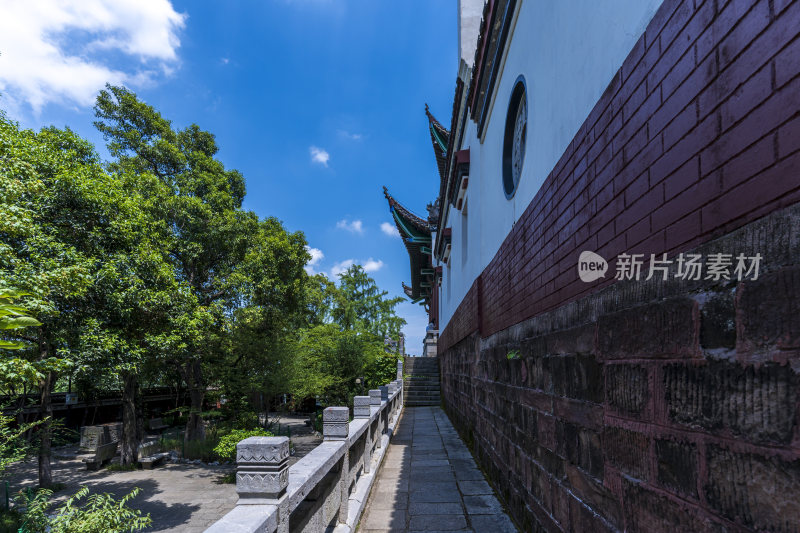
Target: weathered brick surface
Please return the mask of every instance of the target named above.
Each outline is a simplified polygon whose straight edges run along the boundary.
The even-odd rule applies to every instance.
[[[726,518],[754,529],[779,532],[795,532],[800,530],[800,500],[797,496],[800,492],[800,460],[786,461],[773,457],[767,457],[744,453],[736,453],[712,444],[708,449],[708,481],[705,488],[705,494],[710,506]]]
[[[647,435],[615,427],[607,427],[603,435],[604,447],[607,459],[614,465],[630,476],[640,480],[650,480],[652,476],[650,469],[650,461],[651,453],[650,448],[651,440]]]
[[[775,442],[789,444],[796,425],[796,407],[798,396],[798,376],[790,367],[771,363],[758,367],[731,362],[711,360],[701,365],[687,364],[671,364],[664,368],[664,386],[670,419],[683,424],[702,427],[712,431],[726,430],[755,442]]]
[[[680,442],[664,439],[659,439],[655,441],[656,457],[658,462],[657,469],[658,482],[666,488],[691,497],[697,497],[697,447],[694,443]]]
[[[668,358],[697,356],[699,352],[699,311],[697,302],[688,298],[681,298],[602,316],[599,321],[598,334],[599,350],[602,358],[606,360],[661,357]]]
[[[709,532],[722,533],[729,530],[722,523],[709,517],[694,507],[685,503],[673,500],[650,489],[645,485],[634,481],[623,480],[623,488],[624,508],[626,529],[631,532],[664,533],[686,532],[701,533]]]
[[[763,351],[773,348],[777,350],[800,350],[800,285],[800,267],[791,267],[768,274],[755,281],[745,281],[738,287],[736,304],[738,332],[738,341],[737,350],[742,352]]]
[[[643,412],[647,405],[649,398],[649,386],[647,369],[641,365],[623,364],[605,365],[606,375],[606,398],[609,406],[616,410],[633,415],[637,415]]]
[[[665,1],[498,252],[472,286],[440,336],[442,396],[447,411],[519,526],[525,531],[800,531],[800,302],[800,9],[800,1]],[[620,253],[675,254],[682,252],[763,254],[759,279],[618,282],[611,276],[589,285],[578,280],[577,255],[587,248],[609,259]]]

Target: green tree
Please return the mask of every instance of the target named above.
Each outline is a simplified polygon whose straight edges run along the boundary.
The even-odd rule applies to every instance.
[[[157,180],[159,186],[152,189],[159,200],[150,206],[154,217],[163,221],[168,231],[163,240],[176,279],[186,291],[184,300],[170,319],[169,332],[161,341],[176,363],[189,390],[191,406],[185,437],[190,440],[202,438],[204,434],[201,412],[207,386],[216,378],[229,378],[233,386],[240,387],[231,377],[230,369],[270,368],[281,339],[297,322],[302,313],[306,295],[304,266],[309,258],[302,233],[288,233],[276,219],[261,220],[241,207],[245,192],[244,179],[238,171],[226,169],[216,157],[217,147],[214,136],[195,125],[177,131],[168,120],[125,88],[108,86],[98,97],[95,109],[98,120],[95,124],[105,137],[114,160],[109,167],[111,171]]]
[[[386,336],[396,338],[406,321],[396,315],[395,306],[405,300],[401,297],[387,298],[389,292],[380,290],[376,283],[364,270],[360,265],[352,265],[344,272],[339,275],[340,280],[332,313],[333,321],[345,330],[353,329],[373,334],[382,338]]]
[[[72,317],[92,304],[85,299],[102,258],[96,242],[103,240],[103,229],[114,208],[108,197],[114,189],[109,176],[104,173],[91,146],[69,131],[46,128],[37,133],[19,127],[0,113],[0,235],[0,286],[17,288],[29,294],[24,303],[41,323],[32,331],[17,335],[18,340],[26,341],[27,347],[19,351],[19,361],[25,360],[36,368],[40,402],[39,482],[44,487],[51,485],[50,458],[50,442],[52,410],[50,395],[58,374],[69,368],[69,345],[74,342],[76,332],[72,325]]]
[[[370,388],[385,384],[393,379],[396,368],[397,354],[386,352],[384,340],[387,335],[396,338],[406,321],[396,315],[395,307],[403,298],[388,298],[388,292],[380,290],[374,280],[358,265],[353,265],[341,275],[338,287],[321,275],[312,278],[309,284],[307,297],[309,328],[299,333],[294,391],[299,398],[315,396],[327,405],[351,403],[353,395],[361,393],[363,389],[355,383],[357,378],[364,378],[365,386]]]

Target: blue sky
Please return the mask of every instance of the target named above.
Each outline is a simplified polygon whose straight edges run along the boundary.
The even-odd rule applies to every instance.
[[[248,190],[245,207],[263,216],[278,216],[289,230],[303,230],[317,260],[309,268],[330,274],[352,261],[366,266],[379,285],[393,295],[402,295],[400,281],[409,281],[408,257],[399,238],[382,230],[381,224],[392,222],[382,192],[383,184],[409,208],[421,214],[438,193],[438,177],[424,113],[426,101],[442,123],[449,121],[457,67],[456,1],[439,0],[389,2],[370,0],[275,0],[240,2],[142,0],[43,0],[39,2],[0,1],[5,12],[0,23],[0,107],[26,127],[68,126],[101,147],[104,141],[93,128],[92,101],[105,82],[126,84],[180,128],[193,123],[215,134],[223,163],[244,173]],[[405,302],[398,310],[406,320],[407,352],[419,354],[427,318],[421,307]]]

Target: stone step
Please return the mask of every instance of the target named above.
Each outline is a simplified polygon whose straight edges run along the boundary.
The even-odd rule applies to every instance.
[[[437,394],[431,394],[429,395],[410,395],[404,398],[404,401],[425,401],[432,400],[438,401],[441,395]]]

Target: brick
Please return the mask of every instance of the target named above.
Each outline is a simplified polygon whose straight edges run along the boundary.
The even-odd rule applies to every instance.
[[[668,225],[665,230],[665,243],[664,250],[671,255],[678,249],[686,249],[685,244],[694,241],[701,233],[701,219],[699,211],[694,211],[679,220]]]
[[[602,478],[603,466],[603,458],[600,435],[595,432],[566,421],[558,421],[556,425],[556,439],[559,446],[559,453],[571,463],[580,467],[585,471],[598,479]]]
[[[759,38],[755,38],[769,25],[770,21],[769,5],[762,2],[756,2],[752,4],[746,3],[743,12],[749,5],[753,6],[741,19],[728,35],[719,41],[718,46],[720,66],[724,70],[731,62],[743,63],[748,60],[756,61],[756,64],[748,64],[753,71],[774,53],[775,48],[767,46],[758,47],[759,41],[766,41],[765,36],[766,32]]]
[[[626,522],[628,531],[660,533],[690,532],[697,533],[721,533],[728,530],[718,523],[702,516],[696,509],[684,503],[667,498],[650,490],[642,484],[632,480],[623,479],[624,509]]]
[[[611,533],[619,530],[613,525],[605,520],[595,511],[583,502],[573,497],[569,499],[570,527],[572,531],[588,531],[600,533],[605,532]],[[604,502],[607,506],[600,508],[606,512],[610,510],[609,502]],[[617,523],[621,523],[619,518]]]
[[[751,178],[770,166],[775,162],[775,136],[771,134],[766,136],[726,163],[722,168],[723,180],[724,189],[731,189]]]
[[[773,93],[770,98],[735,126],[727,131],[706,148],[701,155],[702,163],[701,172],[704,176],[711,170],[720,166],[741,152],[755,141],[765,136],[787,119],[786,110],[800,108],[800,79],[797,79],[782,89]]]
[[[716,445],[710,445],[707,449],[708,481],[705,487],[705,495],[709,505],[730,520],[759,531],[796,532],[800,526],[800,498],[784,496],[800,494],[800,460],[785,461],[775,457],[768,457],[747,453],[737,453]]]
[[[767,362],[758,367],[722,360],[709,360],[706,364],[698,365],[672,364],[664,368],[664,385],[666,393],[666,402],[670,419],[676,422],[715,431],[724,429],[755,442],[767,442],[790,443],[794,429],[795,406],[798,390],[797,376],[789,367]]]
[[[788,158],[760,173],[741,185],[719,197],[702,208],[702,232],[711,232],[724,225],[740,225],[748,220],[744,215],[749,212],[776,202],[782,196],[799,187],[794,177],[800,173],[800,158]]]
[[[683,191],[660,207],[651,215],[652,230],[657,231],[671,226],[681,219],[707,205],[717,197],[722,189],[722,181],[720,176],[709,175]],[[693,236],[699,235],[702,231],[698,231]],[[697,229],[701,230],[702,226]]]
[[[568,465],[566,471],[567,480],[572,490],[586,506],[599,513],[607,520],[613,524],[620,525],[622,521],[622,511],[618,497],[603,485],[602,481],[573,466]],[[571,520],[575,530],[594,531],[594,529],[583,527],[575,527],[576,522],[586,524],[585,518],[576,516],[573,510]]]
[[[703,350],[712,350],[721,348],[728,349],[736,348],[736,317],[733,294],[729,292],[723,293],[714,293],[707,296],[700,309],[701,322],[700,329],[700,344]]]
[[[697,498],[698,459],[697,461],[697,446],[693,443],[679,442],[671,440],[657,439],[655,443],[657,463],[657,479],[661,485],[686,496]]]
[[[734,26],[739,22],[752,7],[752,3],[748,2],[730,1],[718,2],[718,13],[710,28],[697,39],[695,46],[697,56],[701,61],[718,47],[720,41],[726,37]]]
[[[800,40],[796,39],[791,43],[779,54],[775,58],[775,81],[777,88],[781,87],[800,73]]]
[[[671,148],[693,128],[697,125],[697,110],[695,105],[688,105],[676,115],[669,115],[673,117],[670,123],[663,128],[664,133],[663,140],[663,147],[667,149]],[[650,135],[655,135],[655,125],[651,125]]]
[[[736,297],[736,311],[737,351],[747,353],[800,348],[800,302],[797,297],[800,292],[800,267],[789,267],[761,276],[758,280],[741,282]]]
[[[664,195],[665,201],[669,201],[678,194],[684,191],[696,183],[700,178],[699,161],[699,157],[695,156],[682,165],[673,173],[664,180]]]
[[[778,144],[779,148],[778,153],[779,158],[783,158],[799,150],[800,150],[800,116],[783,125],[778,132]]]
[[[611,360],[631,358],[690,357],[698,354],[699,313],[696,302],[686,298],[676,298],[662,302],[643,306],[600,317],[598,324],[598,348],[602,360]]]
[[[626,229],[648,215],[663,203],[663,189],[659,187],[654,187],[636,201],[630,207],[626,207],[617,217],[615,221],[617,230],[620,231]]]
[[[654,163],[650,170],[651,187],[674,172],[693,156],[699,152],[717,137],[717,119],[712,116],[705,119]]]
[[[647,370],[642,365],[614,364],[612,365],[605,365],[606,379],[605,391],[608,404],[617,410],[623,412],[638,415],[646,408],[649,396]]]
[[[723,131],[729,129],[732,125],[740,120],[745,116],[755,107],[765,100],[772,93],[772,72],[771,65],[767,64],[762,69],[749,79],[735,89],[720,107],[721,125]]]
[[[606,459],[626,473],[640,480],[647,480],[651,478],[649,459],[650,439],[646,435],[625,429],[607,426],[603,433],[603,444]]]

